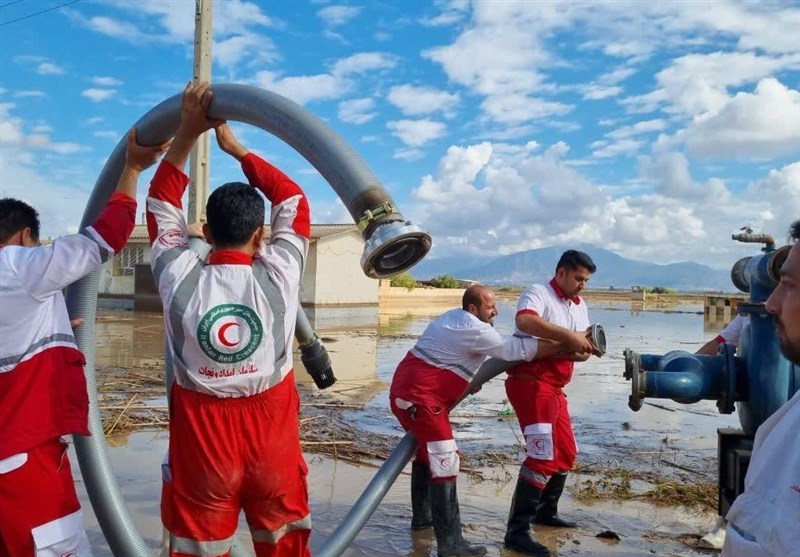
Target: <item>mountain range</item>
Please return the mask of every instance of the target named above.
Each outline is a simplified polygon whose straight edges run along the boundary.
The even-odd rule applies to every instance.
[[[589,254],[597,266],[597,272],[591,277],[590,288],[626,288],[634,286],[666,287],[684,291],[735,291],[728,271],[723,271],[693,262],[682,262],[663,265],[629,259],[609,250],[592,245],[583,244],[576,246],[555,246],[529,250],[492,258],[462,257],[447,257],[422,261],[409,272],[416,280],[427,280],[435,276],[445,274],[461,279],[479,281],[486,284],[523,286],[533,283],[547,282],[552,278],[558,258],[567,249],[578,249]]]

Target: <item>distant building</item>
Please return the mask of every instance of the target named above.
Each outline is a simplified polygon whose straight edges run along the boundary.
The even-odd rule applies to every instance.
[[[360,258],[363,251],[363,240],[356,226],[349,224],[321,224],[311,226],[311,241],[305,272],[301,286],[301,304],[306,307],[345,305],[378,305],[378,281],[366,277],[360,268]],[[145,224],[136,226],[128,242],[122,251],[103,265],[99,288],[100,296],[127,298],[147,297],[152,310],[157,300],[149,269],[150,254],[149,241]]]

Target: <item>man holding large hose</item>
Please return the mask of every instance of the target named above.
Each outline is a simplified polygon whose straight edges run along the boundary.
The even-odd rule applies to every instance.
[[[568,471],[573,467],[577,454],[577,448],[563,388],[571,381],[575,361],[584,361],[593,354],[600,355],[600,349],[593,345],[586,332],[590,325],[586,303],[578,296],[597,268],[587,253],[567,249],[558,261],[554,278],[547,284],[535,284],[523,292],[518,303],[516,317],[517,333],[532,335],[538,338],[562,343],[567,352],[553,357],[519,365],[509,370],[505,386],[508,398],[517,415],[526,445],[526,457],[522,464],[511,505],[504,543],[505,547],[533,557],[549,557],[550,551],[531,536],[531,523],[560,527],[575,527],[575,523],[558,517],[557,506],[565,485]]]
[[[536,357],[545,357],[556,352],[557,344],[539,344],[535,338],[499,334],[493,327],[494,318],[498,314],[494,293],[484,285],[473,285],[466,289],[462,299],[462,308],[450,310],[432,321],[395,371],[389,395],[391,408],[403,427],[414,434],[418,447],[412,466],[411,490],[412,510],[412,530],[420,530],[434,526],[439,557],[477,556],[486,555],[486,547],[469,544],[463,539],[456,488],[460,460],[449,417],[450,410],[465,394],[476,372],[488,356],[508,361],[530,360]]]
[[[64,436],[72,434],[88,435],[88,398],[83,355],[78,349],[71,328],[80,319],[70,322],[62,289],[93,271],[124,247],[135,225],[137,180],[141,172],[153,164],[170,144],[146,147],[136,143],[136,131],[129,133],[125,165],[114,193],[95,222],[78,233],[57,238],[51,245],[41,246],[39,240],[40,223],[36,210],[23,201],[7,198],[0,200],[0,557],[60,556],[87,557],[91,554],[73,481]]]
[[[175,379],[170,392],[170,435],[168,465],[165,469],[162,497],[162,520],[169,533],[169,555],[209,557],[229,554],[240,512],[244,510],[258,557],[307,557],[310,522],[306,478],[307,468],[300,450],[298,419],[299,402],[292,369],[292,343],[299,298],[299,286],[309,243],[310,221],[308,204],[302,189],[278,169],[248,151],[238,141],[225,123],[208,119],[207,111],[213,97],[208,83],[188,84],[183,94],[180,124],[173,143],[153,178],[147,202],[147,218],[154,277],[163,303],[168,349],[174,365]],[[182,170],[199,135],[214,128],[220,148],[240,162],[250,184],[228,183],[211,192],[206,208],[208,221],[202,229],[213,250],[206,263],[190,248],[181,200],[189,180]],[[272,203],[270,243],[263,244],[265,209],[259,190]]]

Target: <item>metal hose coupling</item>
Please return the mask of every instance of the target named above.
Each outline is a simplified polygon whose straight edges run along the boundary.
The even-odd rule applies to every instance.
[[[328,354],[318,337],[315,335],[313,338],[299,347],[301,352],[301,360],[304,365],[307,372],[312,378],[319,389],[325,389],[333,385],[336,381],[332,368],[332,364]]]
[[[606,335],[603,326],[597,323],[591,325],[589,332],[589,338],[591,342],[598,351],[600,356],[604,355],[607,350],[607,346]]]
[[[373,209],[365,210],[358,222],[358,227],[365,240],[365,246],[361,261],[361,265],[365,274],[372,278],[386,278],[400,273],[410,268],[422,259],[429,251],[432,243],[430,235],[419,227],[406,220],[392,202],[385,202]]]

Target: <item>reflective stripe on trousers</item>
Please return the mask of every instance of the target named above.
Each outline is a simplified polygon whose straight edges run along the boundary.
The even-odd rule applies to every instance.
[[[311,518],[308,514],[307,516],[296,521],[290,522],[273,531],[262,529],[255,530],[251,528],[251,533],[253,541],[257,543],[268,543],[274,545],[278,543],[283,536],[292,531],[297,530],[311,530]]]
[[[174,553],[179,553],[197,556],[198,557],[214,557],[227,554],[233,545],[234,535],[224,540],[204,541],[199,541],[174,535],[170,533],[169,535],[170,551]]]

